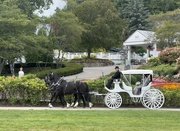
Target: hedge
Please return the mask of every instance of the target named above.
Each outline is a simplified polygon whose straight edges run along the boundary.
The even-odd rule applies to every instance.
[[[48,90],[45,84],[44,80],[38,78],[34,75],[30,74],[22,77],[21,78],[9,76],[8,77],[2,76],[0,76],[0,97],[1,103],[2,105],[4,101],[4,104],[13,105],[39,105],[41,100],[46,98],[47,92]]]
[[[35,73],[37,77],[42,79],[48,74],[51,72],[55,72],[56,73],[60,76],[66,76],[73,75],[79,73],[83,71],[83,66],[79,64],[65,63],[64,66],[66,67],[62,68],[52,69],[47,69],[40,72],[35,72],[34,75]]]

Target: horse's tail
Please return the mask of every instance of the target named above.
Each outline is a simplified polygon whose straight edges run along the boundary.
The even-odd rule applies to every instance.
[[[85,81],[84,83],[86,87],[86,100],[89,102],[91,102],[91,96],[89,92],[89,87],[87,83]]]

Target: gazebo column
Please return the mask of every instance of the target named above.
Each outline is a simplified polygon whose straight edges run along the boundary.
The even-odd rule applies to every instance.
[[[150,49],[147,48],[147,58],[151,57],[150,56]]]
[[[127,47],[127,52],[128,50],[127,55],[126,65],[125,69],[128,70],[126,69],[131,69],[131,46],[129,44]]]
[[[131,46],[129,44],[128,49],[128,61],[131,61]]]

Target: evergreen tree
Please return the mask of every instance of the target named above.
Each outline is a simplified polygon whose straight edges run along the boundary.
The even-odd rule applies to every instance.
[[[148,23],[146,19],[147,19],[149,15],[149,11],[147,9],[144,5],[144,1],[142,0],[127,0],[127,1],[126,5],[122,11],[122,16],[127,20],[129,29],[129,33],[131,34],[138,29],[143,29],[141,30],[148,29]]]

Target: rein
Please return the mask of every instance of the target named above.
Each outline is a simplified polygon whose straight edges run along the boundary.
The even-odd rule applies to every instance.
[[[65,76],[59,78],[59,80],[54,84],[53,82],[51,86],[53,86],[60,85],[64,77]]]

